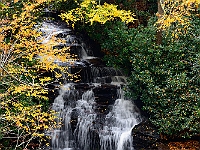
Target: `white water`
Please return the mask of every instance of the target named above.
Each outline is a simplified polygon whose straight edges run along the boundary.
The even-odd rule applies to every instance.
[[[80,89],[83,91],[76,90],[73,84],[67,83],[60,88],[59,94],[57,98],[55,98],[52,109],[58,112],[58,117],[62,118],[62,121],[64,125],[60,128],[54,130],[51,134],[51,145],[53,150],[133,150],[131,134],[132,129],[135,125],[139,123],[139,115],[135,109],[136,108],[132,102],[124,98],[121,88],[118,93],[118,97],[115,101],[114,105],[108,107],[112,107],[107,115],[98,114],[98,113],[95,109],[97,105],[95,100],[96,98],[93,89],[86,90]],[[90,66],[91,71],[91,75],[94,83],[89,83],[98,89],[103,84],[107,85],[108,83],[117,87],[121,85],[126,83],[126,78],[121,75],[121,73],[112,68],[108,67],[102,67]],[[70,32],[71,30],[67,29],[63,29],[53,24],[49,23],[44,23],[40,30],[44,33],[42,44],[46,44],[54,35],[65,32]],[[96,57],[88,56],[85,49],[80,44],[81,50],[81,55],[80,59],[88,60]],[[69,67],[67,62],[60,62],[59,59],[56,63],[67,66]],[[76,125],[72,125],[72,121],[76,121]],[[70,37],[71,38],[69,34],[66,38],[66,42]],[[79,63],[78,61],[75,63]]]
[[[120,99],[118,99],[116,100],[112,110],[109,114],[106,115],[106,121],[104,126],[102,132],[100,132],[101,150],[107,150],[108,146],[111,150],[123,150],[128,147],[128,150],[133,150],[132,144],[131,131],[134,126],[138,124],[140,120],[138,119],[140,114],[136,113],[135,107],[132,102],[123,98],[123,94],[120,89]]]
[[[94,122],[97,122],[97,115],[94,110],[95,103],[95,99],[93,91],[91,90],[84,92],[81,99],[76,101],[75,107],[68,106],[64,108],[64,101],[63,96],[72,93],[68,92],[74,87],[72,85],[67,84],[62,87],[60,91],[60,95],[56,98],[53,105],[53,109],[60,112],[60,115],[65,121],[64,129],[60,129],[54,130],[52,137],[52,143],[53,149],[73,149],[75,145],[76,141],[78,141],[77,147],[78,147],[82,150],[94,150],[90,149],[92,138],[95,138],[90,134],[91,130],[97,132],[99,137],[100,143],[100,150],[132,150],[134,149],[132,145],[131,131],[134,126],[139,123],[139,114],[136,112],[134,104],[130,101],[124,99],[122,93],[119,93],[120,98],[116,100],[111,111],[105,116],[105,121],[102,128],[95,129]],[[77,124],[74,133],[72,133],[70,125],[71,115],[73,108],[78,113],[77,120]],[[69,137],[74,135],[76,137]]]
[[[90,90],[89,90],[82,95],[82,99],[77,101],[76,109],[79,111],[78,121],[77,123],[77,127],[75,131],[75,132],[79,133],[77,135],[77,139],[79,142],[79,146],[82,147],[82,150],[88,150],[88,146],[90,145],[90,140],[89,133],[91,128],[92,130],[93,122],[94,122],[96,118],[96,114],[95,114],[93,109],[94,99],[94,93]]]

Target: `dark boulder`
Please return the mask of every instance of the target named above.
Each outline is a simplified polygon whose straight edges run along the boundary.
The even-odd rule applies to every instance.
[[[146,120],[142,122],[134,127],[132,131],[133,142],[133,146],[135,150],[168,150],[169,148],[164,140],[162,140],[160,135],[159,135],[157,130],[155,126],[151,124],[148,120]]]

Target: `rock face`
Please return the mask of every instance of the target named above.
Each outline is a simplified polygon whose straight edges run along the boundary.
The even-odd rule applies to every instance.
[[[158,131],[154,125],[152,125],[148,119],[145,119],[144,121],[134,127],[132,131],[133,145],[135,150],[199,150],[200,148],[200,137],[199,135],[191,138],[192,139],[185,139],[181,138],[177,139],[165,139],[158,134]]]
[[[153,126],[146,118],[146,120],[135,126],[132,131],[133,143],[134,149],[137,150],[168,150],[169,148],[166,142],[162,140],[161,139],[160,135],[159,135],[155,126]]]

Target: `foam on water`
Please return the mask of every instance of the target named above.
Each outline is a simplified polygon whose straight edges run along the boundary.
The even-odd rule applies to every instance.
[[[51,146],[53,150],[133,150],[131,132],[134,126],[139,123],[139,114],[131,100],[124,98],[124,94],[120,86],[126,84],[126,77],[124,77],[120,71],[110,67],[106,67],[102,65],[90,64],[93,60],[101,60],[93,56],[88,56],[84,44],[80,42],[72,45],[80,49],[80,56],[79,60],[75,60],[73,64],[68,62],[63,62],[59,60],[54,61],[61,66],[71,68],[75,68],[77,67],[82,69],[88,67],[87,69],[91,71],[88,74],[88,84],[90,88],[84,88],[80,90],[75,88],[75,84],[71,83],[67,83],[60,87],[59,95],[55,99],[52,105],[52,109],[58,112],[58,116],[63,124],[60,128],[54,129],[51,134]],[[117,99],[110,98],[115,102],[110,102],[113,104],[105,104],[110,108],[108,113],[102,114],[96,110],[97,104],[96,100],[102,101],[94,94],[94,89],[105,91],[104,86],[106,88],[110,87],[111,88],[110,92],[114,92],[117,88],[120,91],[115,95]],[[40,29],[43,33],[43,40],[42,44],[48,43],[49,40],[55,35],[66,32],[67,35],[72,30],[68,29],[64,29],[54,24],[50,23],[44,22],[42,27]],[[65,40],[69,42],[64,44],[68,45],[77,37],[66,35]],[[106,96],[113,93],[100,93],[100,97],[104,94],[106,95],[103,100],[104,102],[108,101]],[[68,75],[63,75],[64,77]]]

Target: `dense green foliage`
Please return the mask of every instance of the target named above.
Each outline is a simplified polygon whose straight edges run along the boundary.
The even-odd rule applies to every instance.
[[[199,52],[200,44],[200,23],[199,18],[195,17],[191,19],[191,24],[190,29],[179,35],[177,39],[173,33],[173,28],[165,34],[163,31],[163,40],[161,45],[156,45],[156,29],[153,22],[150,22],[147,28],[141,26],[135,29],[129,29],[122,24],[120,24],[112,29],[107,30],[108,32],[108,37],[103,44],[103,48],[105,48],[107,52],[106,59],[109,65],[116,66],[120,68],[126,69],[129,75],[129,95],[135,99],[140,99],[144,104],[144,108],[150,115],[151,122],[159,128],[160,133],[175,137],[180,137],[191,136],[200,133],[199,116],[198,112],[200,107],[198,103],[200,99],[199,91],[200,81],[199,72],[200,50]]]

